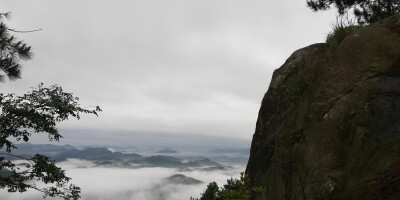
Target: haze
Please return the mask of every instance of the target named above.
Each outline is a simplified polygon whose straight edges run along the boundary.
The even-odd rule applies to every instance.
[[[22,74],[22,79],[2,84],[2,91],[22,94],[43,81],[46,85],[57,84],[63,86],[64,90],[76,94],[83,106],[99,105],[103,110],[99,117],[85,116],[80,121],[70,120],[59,125],[64,138],[61,142],[75,145],[88,144],[134,144],[171,143],[178,143],[173,139],[165,140],[165,138],[180,138],[178,144],[183,145],[195,140],[197,144],[208,144],[212,140],[214,145],[249,146],[261,100],[268,87],[273,70],[279,67],[294,50],[316,42],[323,42],[326,35],[330,30],[329,22],[334,21],[334,11],[315,13],[306,7],[306,0],[289,2],[276,0],[261,1],[204,0],[186,1],[182,0],[110,1],[94,0],[80,1],[76,0],[64,1],[57,0],[13,1],[1,0],[1,12],[12,12],[12,18],[6,22],[10,27],[20,30],[43,30],[16,36],[33,47],[34,59],[25,63]],[[31,143],[47,143],[47,137],[33,137]]]
[[[170,168],[142,168],[138,169],[108,168],[92,167],[92,162],[73,159],[57,164],[67,171],[67,175],[72,178],[73,183],[81,187],[82,191],[82,199],[87,200],[107,200],[111,199],[126,200],[164,200],[168,199],[179,200],[188,200],[192,197],[199,197],[210,181],[215,181],[222,186],[228,178],[233,177],[238,178],[239,174],[243,169],[243,166],[236,166],[233,169],[225,171],[203,171],[197,170],[195,171],[183,172]],[[36,191],[30,190],[24,193],[9,193],[5,190],[0,190],[0,196],[2,199],[23,200],[39,200],[43,199],[42,194]],[[203,184],[192,185],[172,184],[165,181],[165,178],[178,173],[203,181]],[[61,198],[50,198],[56,200],[61,200]]]

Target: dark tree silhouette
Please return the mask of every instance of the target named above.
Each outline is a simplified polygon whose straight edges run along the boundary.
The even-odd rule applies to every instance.
[[[10,13],[0,13],[0,69],[5,74],[0,74],[0,82],[4,82],[6,77],[10,80],[15,80],[21,78],[21,65],[19,64],[20,60],[28,60],[32,58],[31,46],[26,45],[22,40],[17,40],[14,36],[9,33],[15,30],[9,29],[3,21],[3,19],[10,17]]]
[[[62,88],[56,85],[46,88],[41,83],[38,87],[33,89],[30,93],[19,96],[12,94],[0,94],[0,149],[5,148],[5,151],[0,151],[0,189],[6,189],[10,192],[24,192],[28,189],[34,189],[43,192],[44,197],[48,196],[52,197],[57,196],[67,199],[76,199],[80,198],[80,188],[67,182],[71,179],[65,175],[64,170],[56,166],[53,160],[46,156],[38,154],[31,158],[24,157],[12,154],[12,150],[16,148],[12,141],[14,140],[28,142],[32,134],[39,133],[47,133],[50,141],[58,141],[62,136],[57,132],[56,123],[66,120],[70,117],[80,118],[80,113],[97,114],[100,110],[99,106],[93,110],[89,110],[81,107],[77,102],[78,98],[71,95],[73,94],[63,92]],[[30,163],[22,167],[4,158],[7,157],[15,157],[29,162]],[[46,188],[40,186],[39,182],[47,184]]]
[[[207,188],[200,199],[201,200],[216,200],[223,199],[219,196],[220,190],[219,192],[219,188],[216,182],[212,182],[207,185]]]
[[[333,4],[338,10],[338,12],[341,16],[351,10],[356,17],[359,24],[371,23],[387,17],[393,15],[400,13],[400,0],[307,0],[307,5],[311,8],[316,11],[323,10],[328,10]]]
[[[216,182],[212,182],[208,184],[206,189],[201,195],[200,199],[191,197],[190,200],[246,200],[250,199],[251,190],[254,194],[252,199],[258,199],[259,195],[264,191],[264,188],[258,187],[250,188],[249,184],[250,180],[249,176],[242,172],[240,178],[240,179],[233,178],[227,179],[227,184],[225,184],[220,188]]]

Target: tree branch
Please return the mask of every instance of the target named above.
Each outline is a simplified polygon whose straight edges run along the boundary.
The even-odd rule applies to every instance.
[[[11,29],[7,28],[8,31],[11,31],[17,33],[27,33],[41,31],[43,30],[41,28],[39,29],[27,31],[20,31],[13,29]]]

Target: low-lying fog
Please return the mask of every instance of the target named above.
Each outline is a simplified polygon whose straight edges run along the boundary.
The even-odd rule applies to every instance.
[[[234,167],[224,171],[220,170],[212,171],[205,171],[197,169],[193,171],[187,170],[180,171],[179,169],[167,168],[140,168],[136,169],[118,168],[108,168],[94,167],[93,162],[89,161],[74,159],[67,159],[69,160],[56,164],[66,170],[68,176],[72,178],[72,183],[81,187],[82,191],[81,195],[83,200],[108,200],[112,199],[117,200],[188,200],[192,197],[199,197],[209,182],[215,181],[221,186],[231,177],[238,178],[240,174],[245,168],[245,166],[231,166]],[[36,200],[43,199],[42,194],[36,191],[30,191],[23,193],[9,193],[5,190],[0,190],[0,195],[1,199],[10,200]],[[187,185],[170,183],[165,179],[175,174],[181,174],[201,181],[204,183],[192,185]]]

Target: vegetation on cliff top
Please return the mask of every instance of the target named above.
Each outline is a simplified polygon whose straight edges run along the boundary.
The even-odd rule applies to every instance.
[[[252,197],[256,200],[259,198],[260,193],[264,191],[264,188],[260,187],[250,187],[250,179],[248,175],[241,173],[240,179],[234,179],[232,178],[227,180],[227,183],[222,186],[224,187],[219,187],[216,182],[212,182],[208,184],[206,189],[201,195],[200,199],[191,197],[190,200],[249,200],[251,193],[256,194]]]

